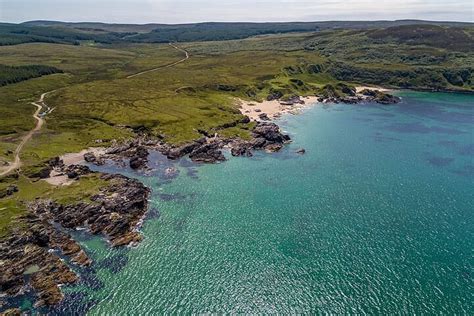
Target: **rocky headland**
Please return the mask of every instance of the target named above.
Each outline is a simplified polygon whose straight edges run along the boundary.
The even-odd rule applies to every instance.
[[[101,235],[114,247],[129,245],[139,242],[142,238],[138,230],[140,224],[148,208],[149,189],[136,180],[114,174],[97,174],[106,184],[99,192],[88,200],[77,203],[63,204],[50,200],[37,199],[29,204],[27,214],[18,219],[20,225],[10,234],[0,241],[0,265],[2,272],[0,276],[0,292],[7,297],[15,297],[29,292],[36,298],[35,307],[55,305],[64,298],[59,286],[76,282],[81,278],[72,270],[73,265],[83,267],[92,264],[91,260],[77,242],[71,236],[71,231],[83,229],[94,235]],[[72,178],[93,174],[86,166],[71,165],[67,167],[58,157],[50,163],[51,172],[61,172]],[[2,305],[2,298],[0,298],[0,308]]]

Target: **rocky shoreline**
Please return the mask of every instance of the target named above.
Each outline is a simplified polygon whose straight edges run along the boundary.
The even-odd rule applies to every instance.
[[[322,104],[331,103],[357,104],[364,103],[376,103],[385,105],[394,104],[401,102],[399,97],[389,94],[389,90],[379,87],[375,88],[369,87],[354,87],[341,83],[334,85],[328,84],[316,91],[314,96],[309,96],[303,97],[296,95],[285,96],[281,93],[273,93],[269,95],[265,101],[259,103],[252,101],[248,102],[240,99],[238,101],[241,113],[248,116],[253,120],[259,122],[270,121],[278,118],[285,113],[294,114],[298,113],[302,108],[309,104],[324,103]]]
[[[357,89],[348,87],[344,85],[340,85],[341,91],[343,93],[340,93],[335,89],[328,85],[323,90],[325,95],[318,98],[318,101],[322,103],[343,103],[347,104],[370,103],[376,103],[385,105],[394,104],[401,102],[400,98],[378,89],[370,89],[366,88],[359,91]]]
[[[212,137],[206,136],[189,143],[178,146],[174,146],[144,137],[140,137],[134,140],[114,146],[106,150],[102,153],[98,154],[91,151],[84,154],[85,161],[99,166],[105,164],[106,161],[114,161],[120,165],[124,165],[128,162],[129,166],[135,170],[148,170],[148,158],[150,150],[155,150],[160,152],[170,160],[177,160],[187,155],[193,162],[200,163],[218,163],[226,160],[222,150],[229,149],[233,156],[252,156],[252,150],[264,150],[268,152],[275,152],[291,141],[290,137],[282,133],[278,125],[271,122],[257,122],[251,131],[251,140],[221,138],[217,135]],[[250,119],[245,116],[245,122],[249,123]]]
[[[0,264],[2,271],[0,278],[0,287],[2,295],[11,298],[31,292],[35,299],[35,307],[50,306],[58,304],[64,297],[59,286],[76,282],[81,278],[71,268],[75,266],[82,267],[89,266],[92,262],[78,243],[74,241],[69,232],[73,230],[84,229],[95,235],[101,235],[114,247],[129,245],[139,242],[142,238],[137,228],[148,210],[149,189],[138,181],[120,175],[100,174],[100,178],[108,184],[97,194],[91,197],[90,201],[64,205],[50,200],[37,200],[28,205],[29,212],[19,219],[21,225],[7,237],[0,241]],[[94,173],[84,166],[65,166],[60,159],[55,159],[52,168],[66,173],[74,178]],[[9,311],[14,316],[19,310],[14,309]],[[2,306],[2,300],[0,296],[0,309]]]

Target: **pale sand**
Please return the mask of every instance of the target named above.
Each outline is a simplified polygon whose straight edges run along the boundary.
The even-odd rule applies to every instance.
[[[57,186],[67,186],[72,184],[76,180],[70,179],[69,179],[67,175],[63,174],[60,174],[55,171],[52,171],[49,178],[43,180],[46,182],[52,185]]]
[[[383,92],[390,92],[391,90],[389,89],[377,86],[358,86],[354,88],[356,88],[356,92],[359,93],[363,90],[367,89],[369,90],[373,90]]]
[[[65,165],[69,165],[78,164],[85,162],[84,157],[84,153],[91,152],[98,156],[105,154],[106,149],[98,147],[92,147],[81,151],[77,153],[69,153],[64,155],[59,158],[63,160]],[[53,170],[50,174],[49,178],[42,180],[48,183],[55,186],[66,186],[70,185],[76,181],[72,179],[69,179],[66,174],[59,173]]]
[[[81,151],[77,153],[69,153],[64,155],[59,158],[63,160],[63,161],[65,165],[69,165],[78,164],[85,162],[84,158],[84,154],[91,152],[98,156],[105,154],[106,149],[101,147],[92,147]]]
[[[301,99],[305,101],[306,104],[302,105],[301,104],[289,105],[281,105],[278,100],[258,102],[246,101],[239,99],[238,100],[240,106],[240,110],[243,115],[247,115],[250,119],[255,121],[260,120],[259,115],[263,113],[267,114],[270,119],[274,119],[279,116],[286,113],[295,113],[302,108],[318,103],[317,97],[312,96],[310,97],[302,97]],[[260,109],[260,112],[255,111]]]

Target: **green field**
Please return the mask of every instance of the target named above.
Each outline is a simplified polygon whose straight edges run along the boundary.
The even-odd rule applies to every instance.
[[[271,92],[278,91],[285,95],[317,95],[327,83],[371,84],[399,88],[470,91],[474,90],[472,75],[474,68],[473,27],[469,25],[452,26],[394,26],[387,28],[358,28],[294,33],[288,26],[282,34],[269,34],[246,38],[258,31],[250,27],[248,34],[235,34],[236,39],[220,41],[215,28],[208,35],[205,28],[199,28],[206,35],[193,42],[183,42],[176,44],[190,53],[190,58],[182,63],[132,78],[126,77],[136,73],[167,65],[184,58],[183,52],[175,49],[166,43],[139,43],[131,41],[125,34],[128,30],[143,39],[150,30],[145,27],[122,26],[110,32],[105,26],[99,30],[95,28],[62,25],[48,36],[48,28],[35,26],[27,40],[22,42],[15,34],[3,35],[3,44],[19,44],[0,46],[0,64],[5,66],[4,76],[12,76],[12,67],[35,65],[57,69],[62,72],[40,77],[32,75],[17,83],[12,82],[0,88],[0,163],[14,159],[12,153],[24,134],[35,126],[35,120],[31,117],[36,108],[29,102],[36,101],[43,92],[52,91],[44,100],[54,111],[47,116],[45,126],[25,147],[21,157],[23,163],[20,178],[4,178],[1,184],[3,188],[15,183],[21,192],[0,200],[0,234],[5,234],[13,219],[25,210],[25,202],[41,195],[56,199],[76,196],[78,191],[70,188],[50,188],[45,183],[24,177],[53,157],[97,145],[97,139],[102,147],[114,141],[135,137],[134,130],[144,127],[152,136],[159,137],[171,144],[181,144],[202,137],[198,130],[230,137],[249,137],[249,126],[242,124],[229,128],[221,127],[243,119],[236,105],[236,98],[259,101],[265,99]],[[180,29],[164,34],[186,38],[189,34]],[[82,180],[77,186],[84,184],[96,190],[101,183]],[[78,32],[85,35],[77,38],[69,34]]]

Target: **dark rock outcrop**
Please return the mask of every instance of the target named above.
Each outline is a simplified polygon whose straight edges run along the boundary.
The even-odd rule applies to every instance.
[[[15,185],[9,185],[9,186],[2,190],[0,190],[0,198],[4,198],[4,197],[13,195],[14,193],[18,192],[18,187]]]
[[[251,122],[250,118],[248,116],[244,116],[244,118],[240,120],[240,123],[245,124],[247,124]]]
[[[53,168],[60,168],[64,167],[64,162],[58,157],[54,157],[56,158],[53,158],[48,161],[48,165]]]
[[[96,156],[94,153],[90,152],[84,154],[84,159],[86,162],[94,164],[99,166],[104,164],[105,162],[105,160],[101,158]]]
[[[49,249],[53,249],[65,256],[71,257],[71,263],[82,266],[90,265],[91,261],[77,243],[68,235],[56,229],[46,220],[35,214],[29,214],[20,219],[24,227],[19,229],[0,241],[0,260],[3,264],[0,280],[0,292],[10,296],[21,295],[29,285],[36,292],[37,300],[35,306],[52,305],[59,303],[62,299],[63,295],[59,287],[62,284],[68,284],[76,282],[78,278],[65,262],[60,259],[56,252],[50,252]]]
[[[167,150],[163,153],[170,159],[175,160],[185,156],[185,155],[189,155],[190,159],[194,161],[194,162],[213,163],[224,161],[226,160],[221,150],[224,144],[224,143],[216,139],[210,138],[202,138],[189,144],[185,144],[185,145]]]
[[[132,169],[141,169],[146,167],[148,162],[148,157],[149,153],[147,149],[143,146],[138,146],[136,149],[134,154],[130,160],[129,164]]]
[[[355,104],[363,102],[373,102],[383,104],[393,104],[398,103],[402,100],[400,98],[384,92],[376,90],[369,89],[365,89],[357,94],[355,88],[348,86],[344,84],[340,83],[335,86],[329,85],[324,86],[320,92],[320,96],[318,99],[319,102],[328,103],[336,103]]]
[[[281,100],[280,103],[282,105],[292,106],[298,104],[305,104],[305,101],[301,99],[301,97],[296,95],[294,96],[292,96],[284,100]]]
[[[239,140],[234,142],[231,147],[231,152],[232,156],[242,156],[249,157],[253,156],[251,143],[243,141],[242,141]]]
[[[399,97],[391,95],[392,94],[381,93],[383,94],[379,94],[374,100],[376,102],[380,104],[384,104],[386,105],[399,103],[401,100]]]
[[[50,201],[41,201],[37,202],[31,206],[32,211],[44,219],[58,223],[64,228],[73,229],[84,227],[88,229],[92,234],[102,234],[110,241],[113,246],[118,246],[141,240],[139,233],[135,231],[135,228],[146,212],[149,190],[137,180],[131,179],[118,175],[105,175],[101,177],[111,184],[107,187],[101,189],[101,193],[91,197],[92,203],[83,203],[63,205]]]
[[[80,176],[89,174],[91,171],[87,166],[79,165],[70,165],[65,168],[62,169],[67,175],[69,179],[76,179]]]
[[[222,144],[217,141],[213,141],[215,142],[206,143],[200,146],[197,146],[189,155],[190,159],[196,162],[211,163],[221,162],[226,160],[221,150]]]
[[[398,103],[402,100],[399,97],[386,93],[380,91],[368,89],[363,89],[360,93],[365,96],[367,97],[364,99],[371,102],[375,102],[381,104],[387,104],[385,105]]]
[[[261,119],[259,120],[266,121],[270,121],[270,119],[266,113],[262,113],[257,116]]]
[[[230,144],[231,150],[231,154],[234,156],[252,156],[252,150],[261,150],[263,149],[269,152],[275,152],[280,150],[283,146],[291,140],[289,136],[281,133],[279,126],[273,123],[267,122],[258,122],[252,132],[252,136],[253,138],[249,141],[245,141],[241,140],[235,141]]]
[[[46,166],[41,168],[35,173],[31,175],[32,178],[36,178],[45,179],[49,178],[50,174],[53,169],[54,168],[49,165]]]
[[[171,148],[167,150],[165,150],[164,154],[166,155],[168,159],[175,160],[189,154],[196,148],[203,145],[206,141],[206,140],[207,139],[203,138],[198,140],[191,143],[187,144],[177,147]]]
[[[266,151],[271,153],[280,151],[283,147],[283,145],[279,143],[273,143],[269,144],[264,147],[265,151]]]
[[[275,90],[271,90],[269,95],[267,97],[267,101],[270,101],[277,100],[283,97],[283,93],[281,91]]]
[[[104,174],[100,178],[109,184],[100,190],[100,193],[90,198],[90,203],[83,202],[64,205],[53,201],[43,200],[37,200],[29,205],[29,212],[20,219],[21,223],[16,230],[0,240],[0,259],[2,271],[0,275],[0,293],[9,296],[22,295],[29,287],[33,290],[37,299],[35,306],[52,305],[57,304],[64,298],[59,285],[77,282],[78,277],[71,269],[69,265],[88,266],[92,262],[81,248],[66,232],[69,229],[86,228],[90,233],[103,235],[113,246],[121,246],[138,242],[142,239],[137,229],[147,210],[149,191],[145,186],[138,181],[119,175]],[[90,173],[88,167],[72,165],[64,169],[69,173],[80,175]],[[64,261],[58,255],[66,256],[70,260]]]
[[[288,142],[291,140],[289,136],[281,133],[279,126],[273,123],[261,122],[256,125],[256,126],[252,132],[253,137],[256,139],[260,139],[259,143],[261,142],[261,138],[265,140],[264,146],[268,145],[272,143],[278,143],[283,144]]]

